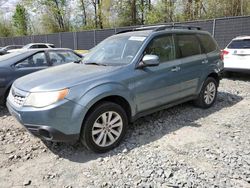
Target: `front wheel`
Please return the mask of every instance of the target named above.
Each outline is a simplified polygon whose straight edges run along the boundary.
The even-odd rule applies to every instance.
[[[206,108],[204,109],[211,107],[214,103],[216,99],[217,95],[218,82],[213,78],[212,77],[208,77],[204,83],[200,93],[196,100],[194,102],[196,106],[203,108]]]
[[[88,114],[84,123],[82,130],[80,139],[83,144],[89,149],[95,152],[102,153],[110,150],[117,146],[120,142],[124,136],[127,128],[128,123],[128,119],[126,113],[123,108],[119,105],[111,102],[103,102],[92,109]]]

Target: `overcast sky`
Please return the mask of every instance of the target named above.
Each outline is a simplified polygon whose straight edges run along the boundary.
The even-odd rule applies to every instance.
[[[19,0],[0,0],[0,10],[4,17],[8,17],[9,16],[14,12],[15,6]]]

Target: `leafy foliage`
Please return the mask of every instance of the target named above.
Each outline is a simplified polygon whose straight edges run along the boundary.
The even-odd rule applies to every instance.
[[[77,31],[85,29],[108,28],[112,27],[136,25],[151,24],[167,22],[173,22],[202,19],[210,19],[218,17],[248,15],[250,14],[250,1],[244,0],[176,0],[94,0],[22,0],[21,3],[16,6],[16,10],[12,18],[13,28],[9,20],[4,20],[0,18],[0,36],[18,35],[37,34],[71,31]]]
[[[24,6],[20,4],[17,4],[15,12],[12,18],[14,26],[16,30],[15,30],[17,35],[27,35],[28,31],[28,15],[26,10]]]

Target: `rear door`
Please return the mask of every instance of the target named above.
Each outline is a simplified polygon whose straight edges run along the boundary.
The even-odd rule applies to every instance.
[[[204,66],[204,76],[207,76],[210,72],[211,74],[211,69],[212,69],[216,66],[218,66],[218,63],[221,62],[221,52],[215,40],[210,35],[206,34],[197,34],[198,37],[201,43],[202,47],[202,51],[207,55],[207,60],[209,61],[205,61],[203,62]]]
[[[204,64],[208,64],[208,60],[206,54],[202,52],[202,47],[197,36],[194,34],[176,34],[175,37],[175,41],[177,48],[177,56],[181,61],[180,70],[180,74],[182,82],[181,86],[180,97],[185,97],[194,95],[197,93],[199,84],[202,82],[201,78],[206,68],[205,68]]]
[[[236,39],[238,40],[233,40],[227,47],[224,52],[224,60],[225,66],[226,68],[245,69],[250,69],[250,39]]]

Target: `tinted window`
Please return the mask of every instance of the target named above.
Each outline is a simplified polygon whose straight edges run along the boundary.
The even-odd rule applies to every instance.
[[[201,47],[198,38],[194,35],[177,35],[176,38],[178,49],[178,53],[177,53],[179,58],[182,58],[191,56],[201,54]]]
[[[203,34],[199,34],[198,36],[205,50],[205,53],[208,53],[216,50],[217,47],[215,43],[211,37],[211,36]]]
[[[234,40],[229,44],[227,48],[232,49],[243,49],[250,48],[250,39],[246,39],[242,40]]]
[[[160,62],[164,62],[169,61],[175,59],[174,48],[175,48],[174,45],[173,40],[171,35],[167,36],[162,36],[154,38],[147,47],[145,51],[145,54],[155,55],[159,56]]]
[[[76,61],[81,59],[81,58],[72,52],[70,51],[51,51],[53,52],[49,52],[49,54],[50,60],[53,66],[54,66],[67,63]]]
[[[45,45],[37,45],[37,48],[49,48]]]
[[[56,47],[53,45],[49,45],[49,47],[54,48]]]
[[[40,67],[47,66],[47,64],[46,57],[44,52],[40,52],[42,53],[33,54],[35,55],[29,57],[22,61],[16,64],[15,67],[19,68],[34,67]]]

